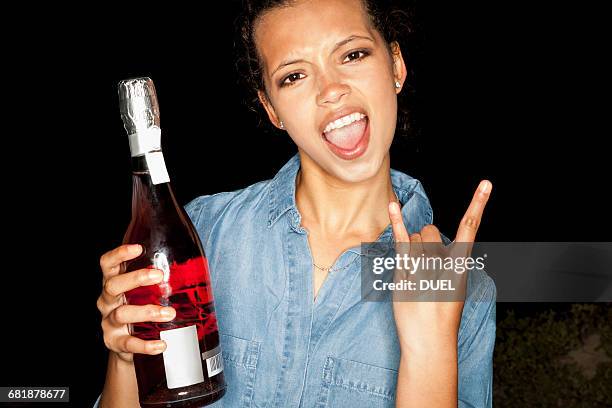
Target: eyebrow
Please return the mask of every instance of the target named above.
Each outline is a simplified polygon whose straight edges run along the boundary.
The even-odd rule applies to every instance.
[[[337,43],[332,51],[332,53],[336,51],[339,48],[354,40],[359,39],[363,39],[368,40],[374,43],[375,42],[371,37],[359,35],[352,35]],[[291,59],[293,60],[282,61],[277,67],[271,74],[272,77],[277,71],[286,66],[303,62],[307,62],[303,59]]]

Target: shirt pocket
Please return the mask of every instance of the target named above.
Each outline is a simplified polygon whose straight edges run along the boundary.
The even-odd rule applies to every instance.
[[[227,388],[224,396],[219,402],[219,407],[236,407],[247,408],[251,407],[251,402],[253,398],[254,384],[260,349],[260,342],[248,340],[225,334],[220,334],[220,338],[223,358],[225,379]]]
[[[321,408],[328,407],[338,408],[342,407],[359,408],[394,408],[395,394],[398,371],[360,362],[334,357],[327,357],[324,367],[321,390],[317,407]]]

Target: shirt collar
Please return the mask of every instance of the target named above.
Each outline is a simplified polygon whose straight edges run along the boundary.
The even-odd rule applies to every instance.
[[[305,232],[300,226],[301,216],[298,211],[295,199],[297,173],[300,167],[299,153],[296,153],[278,172],[272,180],[270,187],[269,215],[268,224],[269,229],[284,214],[289,211],[291,227],[298,232]],[[419,230],[426,224],[431,224],[433,220],[433,213],[427,197],[420,182],[415,178],[396,170],[390,169],[392,185],[402,206],[402,215],[405,223],[408,227],[409,233]],[[417,213],[422,213],[425,224],[417,226],[411,223]],[[392,233],[392,229],[389,224],[380,236],[379,240],[388,240]],[[415,194],[419,194],[423,200],[409,200]]]
[[[286,212],[290,209],[294,209],[297,214],[297,208],[295,198],[296,187],[295,184],[297,173],[300,167],[300,162],[299,153],[296,153],[278,172],[273,179],[270,186],[269,216],[268,227],[270,227]]]

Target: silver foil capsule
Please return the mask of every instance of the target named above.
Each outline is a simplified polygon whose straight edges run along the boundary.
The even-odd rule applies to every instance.
[[[129,136],[130,147],[132,156],[138,156],[153,151],[161,150],[161,142],[160,117],[157,97],[153,81],[147,77],[140,77],[120,81],[118,85],[119,106],[122,120],[125,128]]]

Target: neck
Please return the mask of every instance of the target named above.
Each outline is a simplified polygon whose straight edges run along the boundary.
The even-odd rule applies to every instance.
[[[296,203],[302,217],[302,225],[308,230],[316,230],[318,235],[334,237],[343,236],[358,236],[368,238],[373,242],[389,223],[388,206],[390,201],[397,201],[391,182],[390,171],[390,161],[388,153],[377,173],[368,179],[357,182],[347,182],[334,177],[310,160],[301,160],[301,167],[296,178]]]

